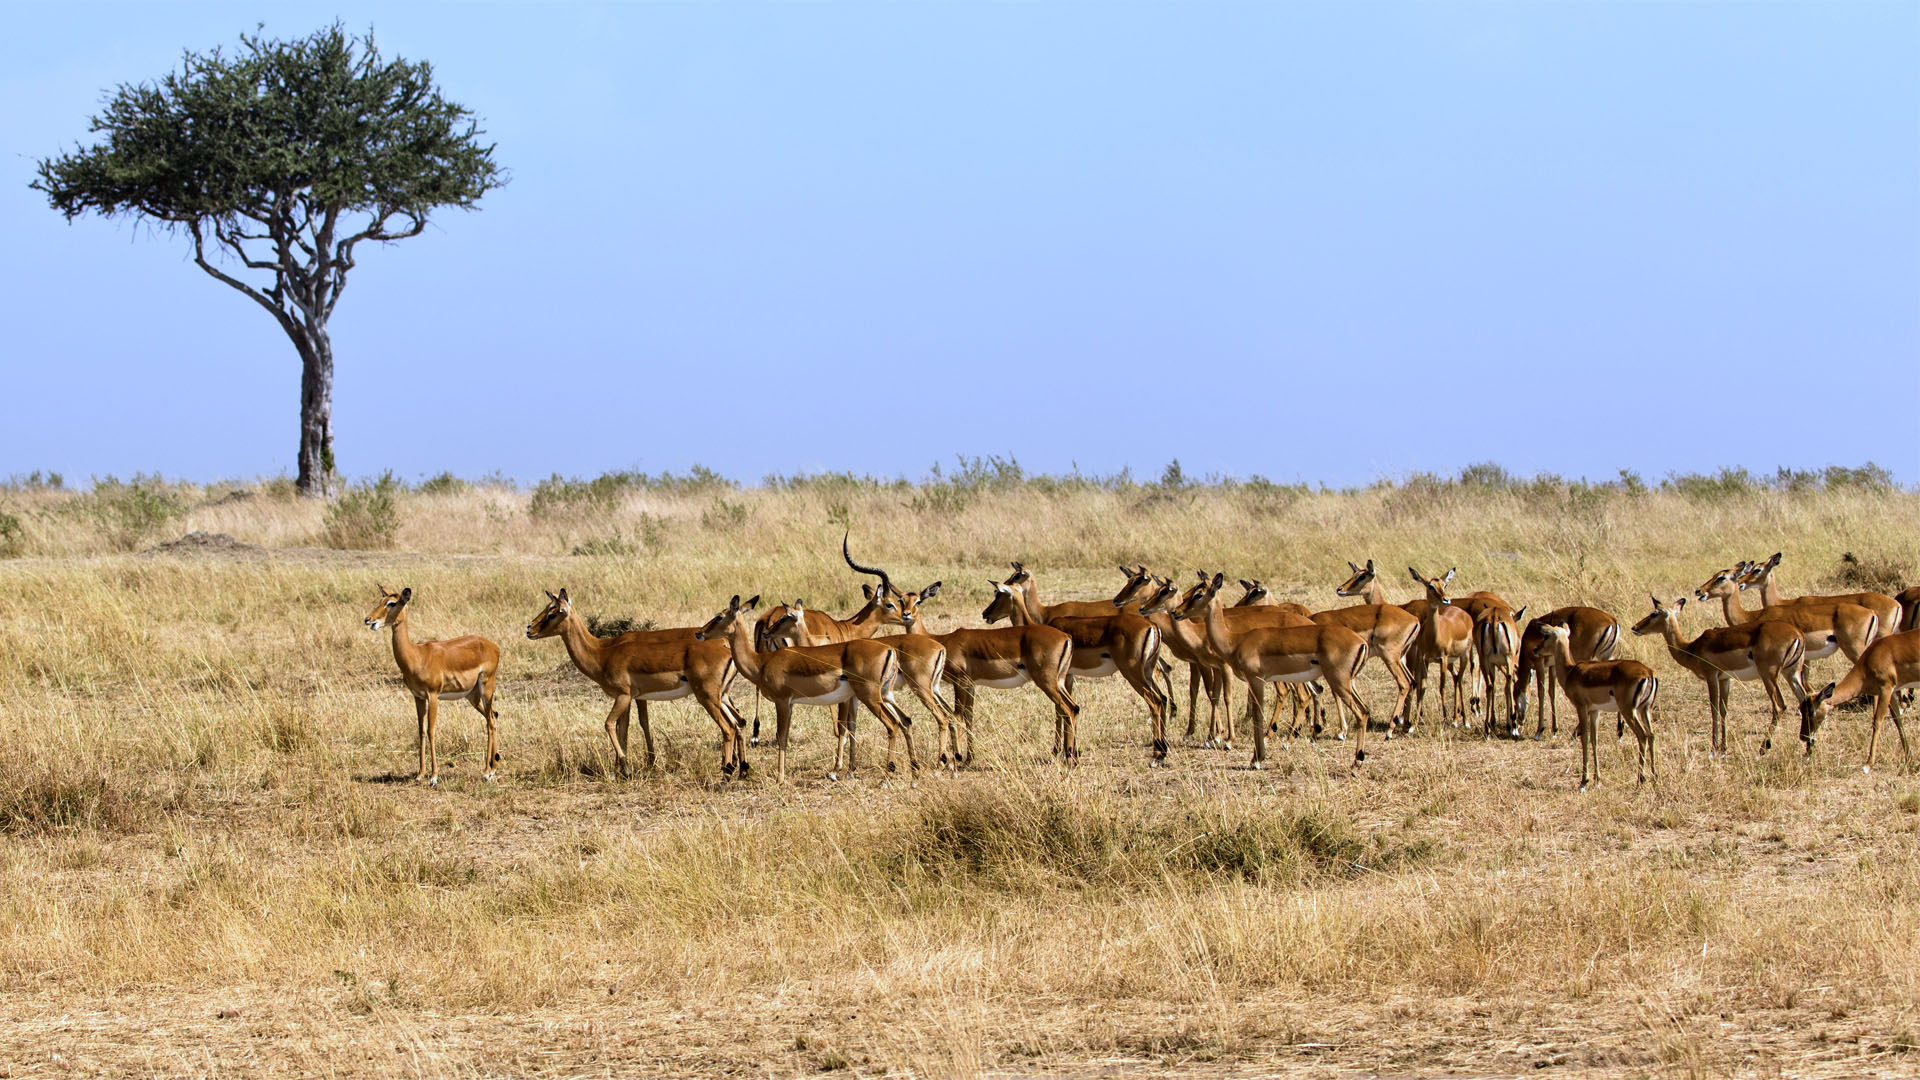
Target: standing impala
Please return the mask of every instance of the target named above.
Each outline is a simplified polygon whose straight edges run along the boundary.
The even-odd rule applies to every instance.
[[[1867,761],[1862,771],[1870,772],[1876,758],[1878,729],[1883,718],[1891,715],[1900,742],[1904,762],[1911,771],[1913,762],[1902,722],[1898,692],[1920,686],[1920,630],[1911,630],[1880,639],[1867,649],[1846,675],[1836,683],[1831,683],[1801,703],[1802,722],[1801,735],[1808,757],[1813,753],[1815,736],[1832,706],[1845,703],[1863,694],[1872,694],[1874,701]]]
[[[1203,687],[1209,704],[1208,745],[1231,749],[1233,725],[1229,714],[1222,735],[1221,712],[1230,707],[1230,691],[1224,667],[1207,649],[1201,636],[1190,627],[1180,628],[1165,614],[1144,616],[1160,631],[1164,645],[1174,658],[1189,665],[1189,706],[1185,740],[1196,739],[1198,695]],[[1168,580],[1148,573],[1143,563],[1138,569],[1120,568],[1127,576],[1126,582],[1110,602],[1114,611],[1139,611],[1143,601]]]
[[[889,737],[888,771],[894,770],[898,742],[904,740],[909,772],[917,777],[918,767],[910,735],[911,720],[893,703],[890,687],[898,676],[898,653],[874,641],[861,639],[820,646],[795,646],[765,653],[757,650],[748,624],[758,597],[742,603],[738,595],[696,633],[700,641],[726,641],[738,669],[776,706],[777,778],[784,784],[792,710],[795,704],[838,705],[851,699],[866,707],[887,729]],[[851,749],[852,725],[836,723],[836,758],[831,778],[837,778],[844,757]],[[772,624],[770,632],[788,629],[785,619],[804,620],[804,606],[797,600],[783,621]]]
[[[1527,707],[1529,678],[1541,689],[1535,740],[1540,739],[1548,729],[1548,713],[1552,712],[1552,731],[1557,736],[1557,707],[1556,678],[1544,629],[1548,626],[1560,626],[1569,629],[1569,649],[1573,661],[1613,660],[1619,637],[1619,625],[1614,616],[1600,609],[1580,606],[1568,606],[1551,611],[1530,621],[1522,633],[1518,650],[1519,671],[1514,696],[1514,720],[1516,733],[1523,721]]]
[[[1241,631],[1230,626],[1220,592],[1225,576],[1217,573],[1208,583],[1197,585],[1177,601],[1171,585],[1162,588],[1141,610],[1148,612],[1170,611],[1176,619],[1199,621],[1204,625],[1210,646],[1248,683],[1255,702],[1255,717],[1262,715],[1259,703],[1268,682],[1304,682],[1323,678],[1332,693],[1358,716],[1354,763],[1356,767],[1365,760],[1364,741],[1371,714],[1353,690],[1353,681],[1368,652],[1366,639],[1343,626],[1312,623],[1303,626],[1267,627]],[[1266,758],[1266,724],[1255,721],[1252,766],[1259,769]]]
[[[467,700],[487,720],[486,768],[482,778],[493,781],[500,760],[496,731],[497,712],[493,706],[500,655],[497,645],[480,636],[464,636],[441,641],[413,642],[408,625],[408,607],[412,594],[410,586],[392,594],[377,584],[382,599],[363,621],[374,632],[390,626],[392,651],[405,685],[415,700],[419,770],[415,779],[438,785],[438,764],[434,738],[439,700]]]
[[[1457,714],[1460,728],[1465,729],[1468,717],[1464,679],[1471,674],[1474,619],[1463,610],[1454,607],[1443,591],[1457,572],[1452,568],[1443,577],[1429,578],[1409,566],[1410,577],[1426,589],[1426,604],[1421,617],[1421,633],[1415,648],[1413,662],[1416,698],[1412,713],[1423,714],[1428,668],[1435,663],[1439,664],[1438,694],[1443,715]],[[1452,673],[1454,681],[1455,699],[1452,714],[1448,714],[1446,703],[1447,676]]]
[[[1502,602],[1485,601],[1473,610],[1473,644],[1483,683],[1484,717],[1484,732],[1490,736],[1495,722],[1494,700],[1496,676],[1504,680],[1508,738],[1520,738],[1521,713],[1515,708],[1515,689],[1518,678],[1520,635],[1518,624],[1526,612],[1524,606],[1517,613]]]
[[[1883,593],[1867,591],[1832,595],[1809,595],[1787,599],[1778,593],[1772,576],[1782,560],[1782,553],[1776,552],[1771,558],[1762,562],[1748,564],[1741,578],[1742,588],[1758,588],[1764,609],[1786,606],[1847,603],[1865,607],[1878,617],[1876,638],[1890,635],[1908,627],[1903,622],[1903,607],[1899,601]]]
[[[923,637],[941,644],[946,650],[944,677],[953,687],[959,726],[965,729],[966,749],[961,751],[959,729],[954,729],[951,736],[954,759],[962,763],[972,759],[972,726],[976,689],[1015,689],[1031,684],[1050,700],[1055,708],[1054,755],[1070,764],[1077,763],[1077,719],[1080,707],[1063,685],[1071,672],[1073,640],[1066,632],[1045,625],[1034,625],[962,629],[939,635],[929,634],[922,619],[919,605],[939,594],[941,582],[935,582],[924,590],[899,594],[899,617],[906,637]],[[943,735],[942,757],[944,761],[946,739]]]
[[[1162,639],[1158,629],[1140,615],[1126,612],[1114,613],[1111,604],[1105,604],[1108,614],[1098,617],[1043,618],[1044,606],[1037,613],[1019,588],[1003,583],[994,583],[994,596],[981,615],[989,625],[1006,619],[1015,627],[1048,625],[1067,633],[1073,640],[1069,673],[1065,680],[1065,691],[1071,696],[1076,678],[1099,679],[1119,674],[1147,704],[1151,722],[1151,765],[1164,765],[1167,752],[1165,719],[1169,699],[1154,682]]]
[[[657,764],[648,703],[693,696],[720,728],[722,744],[721,765],[722,775],[746,777],[749,768],[743,754],[744,723],[723,692],[734,665],[724,643],[696,641],[697,628],[635,631],[604,639],[593,634],[575,612],[565,587],[557,595],[547,591],[548,602],[526,627],[526,638],[536,640],[559,636],[576,668],[615,701],[604,722],[619,776],[631,775],[628,742],[630,715],[637,712],[645,749],[645,767],[651,771]]]
[[[1312,613],[1312,620],[1323,625],[1341,625],[1366,637],[1371,655],[1377,656],[1395,683],[1397,700],[1389,717],[1389,731],[1396,720],[1410,730],[1412,719],[1408,709],[1414,679],[1409,664],[1421,630],[1420,620],[1401,607],[1385,603],[1372,562],[1363,569],[1350,561],[1351,576],[1335,590],[1338,596],[1361,598],[1362,604]]]
[[[1746,587],[1741,568],[1718,571],[1694,591],[1697,599],[1703,601],[1716,598],[1721,601],[1723,616],[1728,626],[1742,626],[1765,621],[1787,621],[1800,631],[1805,647],[1801,669],[1803,684],[1806,664],[1840,652],[1856,662],[1877,635],[1880,618],[1872,610],[1852,603],[1794,603],[1753,610],[1743,609],[1738,596]]]
[[[1687,601],[1683,596],[1669,608],[1653,597],[1654,610],[1633,627],[1635,635],[1661,634],[1674,661],[1707,684],[1710,710],[1710,746],[1715,757],[1727,754],[1726,723],[1732,680],[1760,681],[1773,709],[1761,752],[1770,749],[1772,736],[1786,704],[1777,682],[1783,673],[1798,702],[1808,697],[1799,675],[1806,646],[1799,631],[1788,622],[1775,620],[1705,630],[1693,640],[1682,639],[1677,623]]]
[[[1049,605],[1041,601],[1033,573],[1019,561],[1011,561],[1013,572],[1002,583],[1017,589],[1023,602],[1036,621],[1052,625],[1058,620],[1069,618],[1107,618],[1116,614],[1108,601],[1065,601]],[[1171,680],[1171,662],[1161,655],[1154,664],[1163,682],[1167,711],[1177,716]],[[1137,572],[1121,565],[1120,570],[1130,578],[1146,573],[1143,565]],[[1127,614],[1139,614],[1136,608]]]
[[[1545,645],[1560,684],[1574,710],[1581,746],[1581,776],[1578,790],[1584,791],[1598,779],[1596,716],[1601,711],[1615,712],[1624,726],[1631,726],[1636,736],[1639,779],[1643,784],[1652,773],[1657,783],[1651,710],[1657,698],[1658,680],[1651,668],[1634,660],[1573,661],[1570,649],[1570,630],[1564,626],[1546,624],[1541,627]]]

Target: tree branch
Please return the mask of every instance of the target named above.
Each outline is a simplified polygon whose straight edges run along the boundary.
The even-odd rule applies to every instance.
[[[199,221],[192,221],[187,224],[194,242],[195,262],[204,272],[247,296],[269,312],[290,336],[299,334],[300,328],[285,311],[266,294],[216,268],[205,257],[203,230]]]

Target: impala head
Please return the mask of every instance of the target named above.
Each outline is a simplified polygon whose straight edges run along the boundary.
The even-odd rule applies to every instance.
[[[1336,589],[1336,595],[1343,597],[1356,596],[1364,590],[1375,580],[1376,574],[1373,560],[1369,559],[1364,568],[1349,560],[1349,566],[1352,573],[1348,580]]]
[[[757,594],[744,602],[737,594],[731,598],[729,605],[711,619],[694,635],[696,640],[704,641],[725,639],[740,620],[751,618],[753,611],[757,608],[760,598]]]
[[[1127,576],[1127,581],[1111,600],[1114,606],[1119,609],[1138,602],[1151,595],[1158,586],[1159,580],[1142,565],[1137,568],[1129,568],[1124,565],[1118,568]]]
[[[1142,615],[1169,614],[1176,618],[1180,617],[1177,612],[1185,599],[1176,583],[1170,579],[1157,579],[1154,591],[1142,601],[1141,610]]]
[[[567,591],[564,587],[557,596],[550,591],[546,592],[548,603],[527,625],[526,638],[535,640],[552,636],[561,632],[572,610]]]
[[[1542,649],[1550,655],[1565,654],[1570,648],[1571,629],[1566,626],[1554,624],[1544,624],[1540,627],[1542,638]]]
[[[1677,620],[1688,600],[1684,597],[1677,598],[1671,607],[1663,604],[1657,597],[1649,595],[1654,609],[1632,627],[1633,634],[1640,636],[1664,632],[1666,623],[1671,620],[1677,629]]]
[[[1003,583],[1018,587],[1028,585],[1032,580],[1032,575],[1022,562],[1012,560],[1009,564],[1013,572]]]
[[[1014,584],[989,580],[989,584],[994,592],[993,597],[982,613],[982,619],[990,625],[1006,620],[1013,620],[1023,601],[1018,594]]]
[[[1745,586],[1741,583],[1746,569],[1752,564],[1742,563],[1733,568],[1718,571],[1708,579],[1694,591],[1695,599],[1701,601],[1734,595]]]
[[[1268,598],[1269,590],[1261,581],[1242,579],[1238,583],[1244,589],[1244,594],[1238,602],[1238,606],[1250,606]]]
[[[936,581],[923,590],[899,594],[897,606],[895,610],[896,617],[889,620],[911,632],[917,628],[921,619],[920,604],[936,597],[941,590],[942,582]]]
[[[884,585],[878,589],[869,585],[862,585],[862,593],[867,605],[875,609],[883,625],[902,625],[900,599],[903,595],[889,585]]]
[[[1211,579],[1206,579],[1203,572],[1201,581],[1187,591],[1172,616],[1178,619],[1204,619],[1210,606],[1217,601],[1219,591],[1224,584],[1224,573],[1215,573]]]
[[[1744,572],[1739,575],[1738,581],[1740,589],[1761,588],[1766,584],[1771,574],[1781,562],[1782,554],[1777,552],[1768,559],[1760,562],[1745,564]]]
[[[1822,690],[1808,695],[1806,699],[1800,703],[1801,723],[1800,736],[1807,752],[1810,756],[1813,750],[1814,738],[1830,710],[1830,701],[1836,690],[1837,683],[1829,682]]]
[[[376,588],[380,591],[381,600],[364,620],[366,626],[373,631],[378,631],[392,624],[411,599],[411,587],[405,588],[397,593],[390,593],[377,583]]]
[[[1429,578],[1423,575],[1416,569],[1409,567],[1409,573],[1414,580],[1425,588],[1429,600],[1443,605],[1450,604],[1445,592],[1446,587],[1455,576],[1458,568],[1450,568],[1446,574],[1437,578]]]

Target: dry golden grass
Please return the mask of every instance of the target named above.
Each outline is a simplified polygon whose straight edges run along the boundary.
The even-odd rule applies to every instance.
[[[1920,787],[1898,767],[1863,777],[1865,715],[1836,716],[1810,765],[1792,744],[1756,758],[1763,695],[1736,690],[1733,758],[1707,758],[1705,693],[1646,639],[1626,646],[1663,673],[1658,790],[1633,785],[1630,753],[1607,743],[1600,789],[1577,796],[1572,746],[1436,735],[1375,744],[1365,777],[1350,778],[1341,743],[1279,742],[1270,772],[1245,771],[1243,753],[1176,747],[1169,771],[1146,769],[1144,711],[1116,682],[1086,688],[1082,767],[1067,775],[1046,762],[1051,723],[1037,693],[983,693],[976,768],[909,787],[871,771],[830,784],[825,710],[801,709],[794,784],[718,783],[712,722],[688,701],[655,706],[660,773],[614,780],[600,727],[607,703],[552,643],[521,636],[545,589],[567,586],[585,611],[684,625],[751,591],[847,612],[862,582],[838,561],[839,529],[908,588],[944,578],[934,629],[972,623],[1007,559],[1027,561],[1050,597],[1109,595],[1123,560],[1170,571],[1220,568],[1327,606],[1348,558],[1460,571],[1458,583],[1536,605],[1594,602],[1629,620],[1732,560],[1784,550],[1787,590],[1820,588],[1850,551],[1865,565],[1910,573],[1920,500],[1906,493],[1481,493],[1403,488],[1346,494],[1203,489],[1009,490],[943,503],[915,489],[624,491],[609,504],[530,514],[530,494],[501,489],[401,496],[395,551],[323,551],[323,506],[186,489],[158,524],[108,520],[63,492],[10,492],[0,506],[23,523],[25,555],[0,564],[0,1058],[20,1074],[847,1074],[1355,1073],[1833,1075],[1920,1072]],[[417,634],[485,633],[502,645],[503,780],[481,783],[482,724],[463,703],[441,710],[442,788],[412,785],[412,718],[384,640],[360,626],[376,581],[415,589]],[[195,529],[228,533],[252,548],[125,554]],[[880,761],[877,724],[862,726],[862,761]],[[1387,684],[1372,667],[1362,693],[1383,710]]]

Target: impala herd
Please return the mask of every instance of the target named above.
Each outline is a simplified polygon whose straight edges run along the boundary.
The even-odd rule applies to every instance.
[[[1539,694],[1534,739],[1558,732],[1558,696],[1569,702],[1581,748],[1580,790],[1598,781],[1597,716],[1614,712],[1617,736],[1634,731],[1640,780],[1655,776],[1653,712],[1661,679],[1643,662],[1616,658],[1621,623],[1597,607],[1565,606],[1530,618],[1493,592],[1449,595],[1455,570],[1433,577],[1408,568],[1422,595],[1401,605],[1387,602],[1373,563],[1355,564],[1335,593],[1361,602],[1321,612],[1271,598],[1259,580],[1239,580],[1244,595],[1229,605],[1224,573],[1205,574],[1185,587],[1140,567],[1120,567],[1126,581],[1111,600],[1045,603],[1033,572],[1017,561],[980,616],[988,626],[931,634],[921,607],[941,594],[942,582],[903,592],[884,570],[855,563],[843,538],[846,564],[877,581],[863,587],[866,605],[843,621],[795,602],[759,610],[759,598],[734,597],[704,625],[597,637],[575,611],[566,589],[553,593],[525,629],[529,640],[560,636],[574,665],[614,701],[604,723],[618,772],[629,774],[628,729],[636,710],[650,770],[656,761],[648,704],[692,695],[718,726],[722,776],[748,775],[747,748],[759,742],[758,708],[750,727],[727,690],[740,676],[775,709],[776,774],[783,781],[794,705],[835,705],[833,779],[854,769],[856,705],[877,718],[888,734],[888,770],[919,771],[911,720],[894,696],[904,686],[938,724],[938,764],[956,768],[970,761],[977,690],[1034,687],[1054,706],[1054,758],[1071,765],[1079,758],[1075,680],[1119,676],[1144,703],[1150,724],[1150,765],[1165,765],[1173,700],[1171,661],[1190,665],[1186,737],[1196,740],[1199,697],[1205,692],[1208,746],[1231,749],[1239,735],[1229,688],[1236,679],[1247,686],[1243,719],[1252,732],[1252,768],[1267,758],[1267,736],[1280,730],[1281,695],[1291,704],[1289,734],[1324,732],[1324,698],[1330,694],[1339,717],[1336,738],[1353,740],[1355,770],[1364,762],[1372,713],[1354,683],[1370,659],[1383,665],[1396,690],[1384,737],[1409,734],[1424,715],[1431,680],[1440,725],[1466,731],[1477,712],[1483,737],[1521,737],[1532,688]],[[1790,690],[1798,704],[1800,737],[1809,756],[1830,708],[1866,694],[1874,700],[1866,769],[1874,764],[1880,720],[1890,714],[1908,767],[1912,765],[1896,692],[1920,685],[1920,629],[1920,585],[1893,596],[1870,592],[1784,599],[1773,581],[1782,555],[1716,572],[1692,593],[1699,605],[1718,599],[1725,624],[1689,637],[1680,625],[1689,599],[1660,600],[1631,629],[1635,635],[1659,635],[1678,668],[1707,684],[1712,754],[1729,753],[1727,718],[1733,681],[1759,681],[1772,711],[1760,751],[1769,749]],[[487,721],[486,780],[500,764],[494,706],[500,651],[483,637],[415,643],[407,626],[412,590],[381,590],[367,628],[391,630],[393,655],[416,706],[421,780],[438,783],[434,730],[441,699],[466,699]],[[1806,684],[1807,665],[1837,651],[1853,665],[1845,676],[1814,692]],[[1263,704],[1268,683],[1277,693],[1270,719]],[[1758,592],[1760,608],[1742,606],[1745,591]]]

